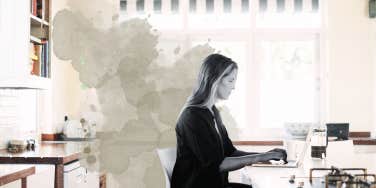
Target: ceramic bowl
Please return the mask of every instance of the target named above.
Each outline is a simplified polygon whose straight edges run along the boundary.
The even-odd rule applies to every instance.
[[[310,127],[314,126],[313,125],[313,123],[309,122],[289,122],[284,124],[285,131],[291,136],[296,137],[304,137],[308,134]]]

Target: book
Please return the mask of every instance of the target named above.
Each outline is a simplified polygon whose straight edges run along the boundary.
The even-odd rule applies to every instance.
[[[33,72],[34,62],[35,64],[37,60],[38,62],[38,57],[35,53],[34,44],[35,43],[31,42],[29,44],[29,69],[31,74],[33,74]]]
[[[31,11],[32,15],[37,16],[37,0],[32,0],[31,5],[32,9],[32,13]]]
[[[45,71],[45,77],[49,78],[50,76],[50,68],[49,53],[49,43],[50,42],[46,41],[45,46],[45,63],[46,61],[45,66],[46,73]]]
[[[30,35],[32,36],[30,40],[29,59],[29,68],[30,74],[35,75],[40,77],[44,77],[49,78],[50,76],[50,71],[49,44],[48,40],[49,36],[49,29],[48,25],[40,27],[35,24],[30,24]],[[30,4],[30,13],[33,18],[30,19],[35,19],[34,16],[42,20],[42,22],[49,21],[49,6],[50,0],[29,0]],[[35,20],[30,20],[33,21]]]
[[[33,44],[34,52],[35,56],[37,56],[36,60],[32,60],[33,62],[31,74],[39,76],[40,74],[40,57],[39,59],[40,55],[39,57],[40,51],[40,45]]]
[[[42,43],[41,47],[40,56],[40,76],[43,77],[44,77],[44,69],[45,67],[44,62],[45,64],[44,57],[44,46]]]
[[[36,16],[39,18],[43,19],[42,15],[43,11],[43,7],[42,4],[43,4],[42,0],[37,0],[36,3],[36,8],[37,8],[36,12]]]

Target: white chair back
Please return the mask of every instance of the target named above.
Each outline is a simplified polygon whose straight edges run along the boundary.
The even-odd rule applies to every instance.
[[[158,149],[156,150],[161,162],[163,170],[165,176],[166,184],[166,188],[170,188],[170,182],[173,169],[174,166],[176,161],[176,151],[177,151],[175,147],[171,147],[173,148],[168,148]]]

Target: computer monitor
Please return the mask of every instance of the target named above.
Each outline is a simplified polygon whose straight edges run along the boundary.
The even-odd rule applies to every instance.
[[[336,141],[337,140],[348,140],[349,134],[349,123],[328,123],[326,124],[327,128],[327,138],[330,137],[337,137]]]

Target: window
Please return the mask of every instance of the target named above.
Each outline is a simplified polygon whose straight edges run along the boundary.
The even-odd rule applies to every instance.
[[[231,0],[223,0],[224,12],[227,13],[231,12],[232,4]]]
[[[317,12],[319,9],[319,0],[312,0],[312,10],[313,12]]]
[[[249,8],[249,0],[242,0],[241,2],[242,12],[248,12]]]
[[[137,0],[136,2],[136,6],[137,12],[141,12],[142,14],[144,11],[144,2],[145,4],[144,0]]]
[[[267,5],[268,1],[266,0],[260,0],[259,3],[259,9],[261,12],[265,12],[267,9]]]
[[[283,0],[277,0],[277,12],[283,12],[285,9],[285,1]]]
[[[260,62],[258,71],[259,75],[259,89],[259,98],[258,96],[259,105],[254,107],[260,114],[258,123],[261,127],[272,128],[277,128],[282,126],[286,123],[293,122],[312,122],[317,123],[318,119],[319,89],[318,76],[317,72],[318,68],[318,46],[317,39],[313,36],[305,34],[306,38],[295,38],[288,36],[291,38],[280,38],[273,36],[273,39],[264,37],[259,39],[257,43],[257,61]]]
[[[154,0],[153,3],[154,12],[159,13],[161,12],[161,7],[162,3],[161,5],[161,0]]]
[[[127,8],[127,0],[121,0],[120,3],[120,11],[122,12],[126,12]]]
[[[221,103],[228,109],[234,120],[226,122],[228,126],[236,127],[249,137],[281,136],[284,124],[290,122],[316,122],[320,121],[320,67],[321,14],[319,0],[313,0],[220,0],[216,1],[212,0],[190,0],[185,4],[178,1],[168,0],[170,10],[160,9],[166,1],[155,0],[147,3],[153,3],[154,10],[160,10],[160,14],[152,14],[148,19],[152,26],[160,32],[161,39],[158,44],[167,49],[161,52],[161,57],[167,65],[177,57],[173,52],[179,46],[180,51],[188,50],[198,44],[208,43],[222,54],[227,55],[236,61],[240,66],[236,88],[228,101]],[[146,15],[140,14],[135,16],[146,18]],[[240,134],[239,139],[248,139]],[[135,15],[139,12],[132,11]]]
[[[206,0],[206,12],[208,13],[212,13],[214,10],[214,0]]]
[[[296,12],[301,12],[303,8],[303,0],[294,0],[294,8]]]
[[[179,10],[179,0],[171,0],[171,9],[173,13],[177,13]]]
[[[190,12],[195,12],[196,10],[196,0],[189,0],[189,8]]]
[[[231,115],[234,119],[235,125],[231,126],[246,127],[247,108],[246,103],[240,103],[238,99],[245,99],[246,97],[247,81],[246,76],[247,78],[246,64],[247,50],[247,42],[242,41],[238,40],[231,40],[231,38],[225,38],[221,39],[210,39],[214,41],[209,44],[222,54],[226,56],[230,57],[237,63],[239,68],[238,71],[237,80],[235,88],[230,96],[229,100],[223,101],[220,102],[219,106],[223,106],[228,108]],[[199,40],[194,38],[193,46],[205,43],[206,41],[203,39]],[[228,118],[225,122],[229,127],[228,122]]]

